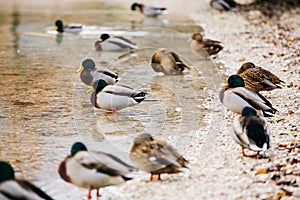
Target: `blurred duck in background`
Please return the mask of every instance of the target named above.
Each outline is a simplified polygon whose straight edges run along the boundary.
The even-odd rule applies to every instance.
[[[95,42],[94,46],[96,51],[120,51],[136,49],[137,47],[137,45],[131,41],[123,37],[119,36],[110,37],[110,35],[108,34],[103,34],[99,37],[101,38]]]
[[[131,10],[134,11],[138,11],[144,15],[148,17],[156,17],[163,14],[167,14],[168,12],[168,10],[166,8],[162,7],[147,6],[143,4],[135,3],[133,3],[131,7]]]

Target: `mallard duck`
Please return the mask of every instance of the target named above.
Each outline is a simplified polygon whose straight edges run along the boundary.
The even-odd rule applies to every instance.
[[[271,103],[264,97],[262,95],[247,88],[245,88],[245,85],[243,79],[238,75],[231,75],[228,79],[227,84],[226,82],[225,87],[221,90],[219,94],[220,100],[225,107],[229,110],[236,113],[241,114],[243,108],[248,106],[262,112],[265,117],[269,117],[276,113],[276,109],[272,107]]]
[[[135,3],[133,3],[131,7],[131,10],[134,11],[138,10],[139,12],[148,17],[156,17],[162,14],[167,14],[167,12],[168,12],[166,8],[161,7],[147,6],[143,4]]]
[[[96,70],[95,63],[92,59],[85,59],[80,67],[76,72],[81,72],[80,77],[81,81],[87,85],[92,86],[95,81],[101,79],[105,80],[107,84],[112,85],[113,85],[118,82],[118,74],[108,70]]]
[[[54,27],[56,31],[60,33],[67,32],[78,32],[82,31],[83,27],[83,25],[81,24],[74,24],[76,23],[69,24],[66,26],[64,26],[62,20],[59,19],[55,21],[55,23]]]
[[[244,107],[242,111],[242,115],[235,118],[232,127],[232,137],[234,141],[242,147],[242,152],[243,156],[257,156],[260,151],[264,151],[270,148],[270,130],[268,125],[265,119],[260,116],[258,116],[256,110],[251,107]],[[255,154],[251,154],[247,155],[244,151],[245,148],[249,149],[256,152]]]
[[[99,40],[95,42],[94,46],[96,51],[121,51],[135,49],[137,48],[137,45],[129,40],[123,37],[119,36],[110,37],[110,35],[108,34],[102,34]]]
[[[274,89],[281,88],[278,84],[284,83],[285,82],[281,80],[275,75],[269,71],[258,66],[256,66],[251,62],[246,62],[238,69],[237,74],[241,76],[243,79],[245,83],[245,87],[257,92],[262,91],[269,91]]]
[[[193,50],[198,51],[202,48],[210,55],[214,55],[216,54],[224,48],[220,45],[221,42],[213,40],[207,39],[203,39],[203,35],[200,33],[194,33],[189,41],[189,47]]]
[[[157,49],[153,54],[151,60],[151,66],[155,72],[162,72],[166,75],[182,75],[184,70],[186,69],[190,70],[190,67],[189,67],[185,64],[183,62],[180,58],[175,52],[165,49]]]
[[[127,177],[130,172],[134,171],[133,167],[125,163],[118,158],[110,154],[98,151],[88,151],[85,145],[81,142],[77,142],[72,145],[71,154],[64,159],[59,165],[58,172],[61,178],[67,182],[71,183],[77,186],[84,188],[88,188],[88,192],[87,196],[89,200],[91,197],[91,191],[95,188],[97,191],[97,197],[100,196],[99,189],[103,187],[120,184],[132,179],[132,178]]]
[[[132,147],[130,153],[130,158],[133,163],[141,170],[151,173],[150,180],[152,182],[154,175],[158,175],[158,180],[161,180],[161,173],[177,173],[182,172],[182,168],[187,168],[188,161],[182,156],[171,146],[165,142],[160,140],[155,140],[150,134],[144,133],[138,136],[134,139]]]
[[[0,161],[0,199],[3,200],[39,200],[43,199],[48,200],[54,200],[44,192],[31,183],[25,180],[16,179],[15,176],[13,167],[8,163],[3,161]]]
[[[140,92],[128,87],[117,85],[108,85],[106,81],[102,79],[101,79],[94,82],[93,86],[88,92],[94,91],[91,95],[91,102],[94,107],[111,111],[116,112],[121,109],[138,104],[144,100],[147,93],[143,92]]]
[[[211,0],[210,2],[210,6],[215,9],[224,11],[235,10],[236,10],[236,9],[239,4],[238,4],[233,0]]]

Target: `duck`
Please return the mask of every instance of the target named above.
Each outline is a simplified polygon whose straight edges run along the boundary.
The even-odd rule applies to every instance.
[[[235,11],[239,5],[238,3],[237,3],[233,0],[211,0],[210,2],[210,6],[215,9],[222,11],[231,11],[229,10]]]
[[[80,71],[80,78],[83,83],[89,86],[92,86],[95,81],[101,79],[105,80],[109,85],[113,85],[118,82],[118,74],[109,70],[97,70],[96,67],[95,63],[93,60],[93,59],[88,58],[84,60],[83,60],[81,65],[79,69],[75,72],[79,73]]]
[[[242,152],[243,156],[251,157],[256,156],[262,151],[265,151],[270,148],[270,129],[268,124],[266,120],[262,117],[257,114],[256,110],[251,107],[245,106],[242,111],[242,115],[235,117],[234,121],[232,124],[232,133],[231,135],[234,141],[242,147]],[[245,148],[255,152],[254,154],[246,154],[244,150]]]
[[[0,172],[1,170],[0,177],[0,199],[6,200],[14,200],[18,199],[27,200],[42,200],[40,199],[49,200],[53,200],[53,199],[40,189],[33,184],[26,180],[18,179],[15,178],[15,173],[13,168],[10,164],[10,163],[4,161],[0,161]]]
[[[189,39],[189,46],[191,49],[196,51],[196,52],[202,49],[202,48],[210,55],[214,55],[221,51],[223,48],[223,46],[221,46],[221,42],[209,39],[203,39],[203,35],[202,34],[198,32],[193,34],[191,39]]]
[[[112,37],[108,34],[101,34],[100,39],[95,42],[94,46],[96,51],[119,51],[130,50],[138,48],[136,44],[129,40],[121,36],[116,36]]]
[[[256,92],[263,91],[270,91],[275,89],[279,89],[282,87],[278,84],[282,84],[286,82],[283,81],[278,77],[269,71],[261,67],[257,66],[251,62],[247,62],[242,64],[240,68],[238,69],[237,74],[241,76],[243,79],[245,83],[245,87],[246,87]]]
[[[182,172],[184,168],[187,168],[188,161],[182,156],[170,145],[164,141],[155,139],[148,133],[142,133],[135,138],[132,146],[130,152],[130,158],[137,168],[146,172],[150,173],[150,181],[154,181],[154,176],[158,176],[156,180],[161,180],[161,174],[166,173],[170,174]]]
[[[70,154],[60,163],[58,169],[58,173],[63,180],[67,182],[75,185],[79,187],[88,189],[87,198],[91,199],[91,193],[94,188],[98,198],[100,194],[99,188],[114,185],[118,185],[132,179],[132,177],[128,177],[129,173],[135,171],[135,168],[127,164],[118,158],[113,155],[103,152],[99,151],[89,150],[87,148],[83,143],[78,141],[73,144],[71,148]]]
[[[244,107],[248,106],[253,108],[260,112],[263,116],[268,117],[272,117],[277,111],[267,99],[262,95],[257,92],[256,92],[245,87],[245,84],[243,78],[236,74],[233,75],[232,75],[228,78],[227,82],[221,90],[219,94],[219,97],[222,104],[229,110],[235,113],[240,114],[241,114]]]
[[[80,24],[78,24],[72,23],[65,26],[63,25],[63,21],[59,19],[58,18],[55,22],[54,29],[59,33],[67,32],[74,33],[82,31],[84,25]]]
[[[168,12],[168,10],[167,9],[163,7],[147,6],[143,4],[137,3],[133,3],[131,6],[131,10],[134,11],[138,11],[144,15],[148,17],[156,17],[163,14],[167,14]]]
[[[184,71],[184,70],[188,69],[188,70],[192,69],[184,63],[181,59],[175,52],[165,49],[157,49],[153,54],[151,60],[151,66],[155,72],[161,72],[165,74],[166,75],[182,75]]]
[[[106,81],[102,79],[98,79],[100,80],[95,81],[93,85],[88,91],[89,92],[95,91],[91,94],[91,97],[90,99],[93,106],[100,109],[104,109],[116,113],[118,110],[123,109],[127,107],[136,105],[140,103],[144,100],[145,100],[146,96],[144,96],[148,93],[137,91],[127,86],[115,85],[108,85]]]

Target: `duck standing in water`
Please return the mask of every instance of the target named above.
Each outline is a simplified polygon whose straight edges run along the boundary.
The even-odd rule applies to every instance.
[[[242,114],[242,111],[244,107],[251,107],[257,110],[257,111],[261,111],[265,117],[269,117],[273,116],[276,112],[277,111],[267,99],[260,94],[245,87],[245,85],[243,79],[238,75],[231,75],[228,79],[226,84],[224,88],[220,91],[219,96],[221,103],[229,110],[238,114]]]
[[[2,161],[0,161],[0,199],[3,200],[42,200],[40,199],[49,200],[54,200],[44,192],[31,183],[25,180],[17,179],[15,177],[14,170],[10,164],[6,162]]]
[[[187,168],[188,161],[182,156],[171,146],[165,142],[160,140],[156,140],[149,134],[145,133],[141,134],[134,139],[132,147],[130,153],[130,158],[133,163],[141,170],[151,173],[150,180],[152,182],[154,175],[158,175],[158,180],[161,180],[161,174],[164,173],[169,173],[169,174],[182,172],[182,168]]]
[[[213,40],[207,39],[203,39],[203,35],[200,33],[194,33],[191,39],[189,39],[189,47],[196,52],[201,52],[202,47],[209,55],[214,55],[221,51],[223,48],[223,46],[221,46],[221,42]]]
[[[137,47],[137,45],[131,41],[123,37],[119,36],[110,37],[110,35],[108,34],[102,34],[99,40],[95,42],[94,46],[96,51],[120,51],[136,49]]]
[[[165,8],[161,7],[147,6],[143,4],[137,3],[133,3],[131,7],[131,10],[134,11],[138,10],[139,12],[148,17],[156,17],[163,14],[167,14],[168,12],[169,11]]]
[[[59,165],[58,172],[62,179],[77,186],[84,188],[88,188],[88,192],[87,197],[89,200],[91,197],[91,191],[95,188],[97,191],[96,196],[98,197],[100,196],[99,189],[103,187],[120,184],[132,179],[132,178],[127,177],[128,173],[129,173],[135,170],[134,168],[113,155],[98,151],[88,151],[85,145],[81,142],[77,142],[72,145],[71,154],[64,159]]]
[[[234,141],[242,147],[242,152],[243,156],[247,156],[249,157],[256,156],[261,151],[265,151],[270,148],[270,129],[265,119],[260,116],[258,116],[256,110],[251,107],[244,107],[242,111],[242,115],[235,118],[232,127],[232,137]],[[245,154],[244,148],[246,148],[256,152],[255,154]]]
[[[144,100],[147,93],[134,90],[134,89],[125,86],[115,85],[108,85],[106,81],[102,79],[100,79],[95,82],[88,92],[90,92],[94,91],[91,95],[91,102],[94,107],[107,110],[112,111],[115,113],[119,110],[127,107],[136,105],[143,101]]]
[[[151,66],[155,72],[162,72],[166,75],[182,75],[184,70],[188,69],[188,70],[192,69],[188,66],[187,66],[175,52],[165,49],[157,49],[153,54],[151,60]]]
[[[242,77],[245,83],[245,87],[246,87],[256,92],[263,91],[268,91],[280,88],[282,88],[278,85],[286,82],[281,80],[275,75],[269,71],[261,67],[255,65],[251,62],[246,62],[238,69],[237,74]]]
[[[113,85],[118,82],[118,74],[108,70],[97,70],[96,67],[95,62],[91,59],[85,59],[80,67],[76,72],[79,73],[80,71],[80,77],[81,81],[87,85],[92,86],[95,81],[101,79],[105,80],[107,84],[112,85]]]

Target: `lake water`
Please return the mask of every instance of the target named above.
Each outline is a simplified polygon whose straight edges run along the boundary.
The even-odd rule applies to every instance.
[[[76,141],[82,141],[90,148],[95,148],[112,153],[129,162],[128,154],[134,137],[141,133],[147,132],[158,138],[166,140],[178,149],[182,153],[187,149],[197,130],[209,125],[205,116],[212,114],[218,100],[215,95],[219,88],[221,79],[214,65],[204,54],[196,55],[189,50],[186,43],[192,33],[202,31],[202,28],[186,17],[174,20],[174,16],[168,15],[157,18],[146,18],[132,11],[126,6],[114,3],[102,3],[98,1],[59,1],[41,1],[33,3],[27,0],[20,3],[1,1],[0,18],[0,56],[1,60],[0,83],[0,159],[8,161],[13,164],[18,177],[32,181],[56,199],[84,199],[87,190],[78,188],[61,180],[56,172],[59,162],[67,155],[72,144]],[[121,78],[120,83],[148,93],[147,100],[136,106],[120,110],[116,116],[91,107],[89,96],[85,91],[89,88],[82,83],[75,72],[84,58],[93,58],[97,65],[118,72]],[[175,51],[195,69],[196,74],[186,74],[182,76],[165,76],[155,73],[149,65],[152,53],[158,48],[166,48]],[[136,43],[140,48],[129,52],[98,52],[94,51],[93,45],[101,33],[109,33],[113,35],[123,35]],[[54,22],[58,17],[66,23],[71,22],[84,23],[86,27],[85,31],[77,34],[65,34],[60,38],[52,28]],[[214,140],[216,133],[212,133],[209,139]]]

